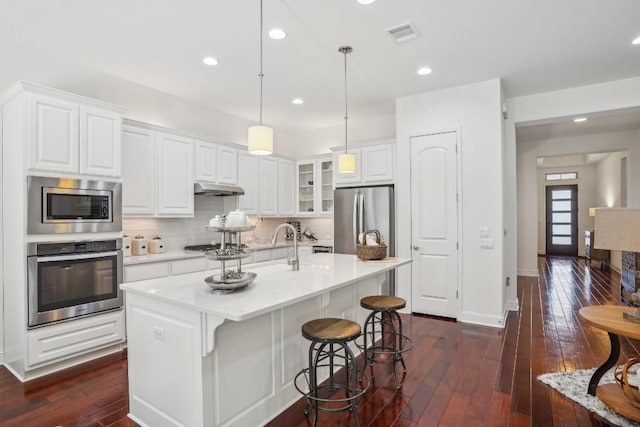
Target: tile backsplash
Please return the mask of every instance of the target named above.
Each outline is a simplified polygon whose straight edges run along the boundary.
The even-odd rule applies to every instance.
[[[148,239],[158,236],[162,238],[167,251],[174,251],[181,250],[187,245],[204,244],[213,241],[220,242],[220,233],[210,232],[205,227],[215,215],[225,214],[235,206],[233,197],[197,196],[194,199],[194,218],[136,218],[128,217],[123,219],[123,228],[124,234],[133,237],[139,234]],[[308,226],[313,235],[324,244],[333,240],[333,218],[260,218],[250,215],[250,219],[257,227],[251,232],[243,233],[243,241],[248,244],[254,243],[261,244],[269,242],[276,227],[280,224],[289,220],[301,221],[301,231],[304,231]],[[279,241],[284,241],[285,231],[281,231]]]

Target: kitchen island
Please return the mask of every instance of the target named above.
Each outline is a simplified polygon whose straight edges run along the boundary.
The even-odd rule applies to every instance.
[[[213,294],[204,280],[212,271],[199,272],[128,283],[121,286],[125,292],[128,345],[130,418],[144,426],[261,426],[301,397],[293,385],[294,376],[307,365],[308,342],[300,334],[301,325],[312,318],[335,317],[350,319],[362,324],[368,312],[359,306],[361,297],[380,293],[387,272],[409,263],[409,259],[396,259],[389,262],[362,262],[353,255],[323,253],[300,257],[300,271],[292,271],[284,260],[247,266],[246,270],[258,273],[255,282],[230,294]]]

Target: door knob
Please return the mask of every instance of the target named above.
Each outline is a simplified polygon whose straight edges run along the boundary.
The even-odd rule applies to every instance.
[[[423,249],[419,246],[415,245],[413,246],[413,250],[417,251]]]

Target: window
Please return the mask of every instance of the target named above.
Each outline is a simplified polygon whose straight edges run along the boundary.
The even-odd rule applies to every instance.
[[[564,180],[573,180],[577,179],[577,172],[568,172],[564,173],[550,173],[545,175],[547,181]]]

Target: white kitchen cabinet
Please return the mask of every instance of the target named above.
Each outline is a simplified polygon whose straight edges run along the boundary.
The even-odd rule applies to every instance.
[[[394,177],[393,173],[394,145],[388,144],[383,145],[377,145],[361,148],[362,170],[362,177],[363,183],[372,184],[370,183],[388,182],[393,181]]]
[[[333,211],[333,162],[330,156],[323,158],[299,161],[297,163],[296,183],[297,193],[297,215],[306,215],[331,214]]]
[[[394,173],[393,169],[395,154],[395,144],[389,143],[382,144],[373,144],[357,147],[348,148],[348,153],[353,153],[356,157],[356,173],[340,173],[337,171],[338,159],[339,154],[344,153],[344,149],[336,148],[333,154],[334,165],[336,165],[334,172],[335,187],[345,186],[368,185],[373,185],[393,183],[394,179]]]
[[[295,212],[295,198],[294,194],[295,190],[294,185],[295,184],[294,177],[294,162],[290,160],[279,158],[278,161],[278,192],[277,196],[278,202],[278,214],[281,216],[292,216]]]
[[[118,310],[74,320],[70,322],[64,322],[27,331],[27,358],[26,363],[29,369],[37,368],[49,363],[59,362],[65,359],[108,345],[125,342],[125,327],[124,310]]]
[[[122,160],[123,192],[123,215],[136,216],[181,217],[193,216],[193,142],[192,138],[160,130],[152,126],[140,125],[126,125],[123,131]]]
[[[167,133],[158,133],[157,139],[158,161],[158,201],[157,212],[159,216],[193,216],[194,208],[193,176],[192,155],[193,139]]]
[[[92,175],[121,176],[121,158],[122,118],[121,114],[92,107],[80,106],[80,134],[79,139],[80,173]]]
[[[30,133],[29,144],[29,169],[36,170],[76,173],[79,171],[78,137],[79,127],[79,108],[77,103],[37,94],[30,94],[28,98],[28,112]]]
[[[269,216],[276,216],[278,213],[278,159],[274,157],[261,157],[259,164],[259,209],[260,215]]]
[[[290,160],[273,156],[255,156],[241,150],[238,155],[238,185],[243,189],[245,194],[239,197],[239,209],[251,215],[270,216],[292,216],[295,212],[294,191],[294,163]]]
[[[238,155],[238,184],[244,191],[244,195],[239,196],[238,201],[238,208],[248,214],[257,215],[259,212],[259,202],[258,171],[259,158],[246,152],[241,151]]]
[[[169,276],[171,273],[171,263],[166,261],[164,262],[155,262],[139,264],[125,265],[124,268],[124,282],[131,282]]]
[[[238,185],[238,151],[234,148],[206,141],[195,139],[195,180],[223,184],[234,185]]]
[[[120,177],[122,115],[123,109],[104,103],[50,89],[23,83],[23,89],[27,92],[28,143],[28,170],[73,174]]]
[[[122,178],[123,182],[122,195],[123,215],[143,215],[152,216],[156,209],[156,165],[155,134],[152,130],[129,126],[123,126],[123,139]]]

